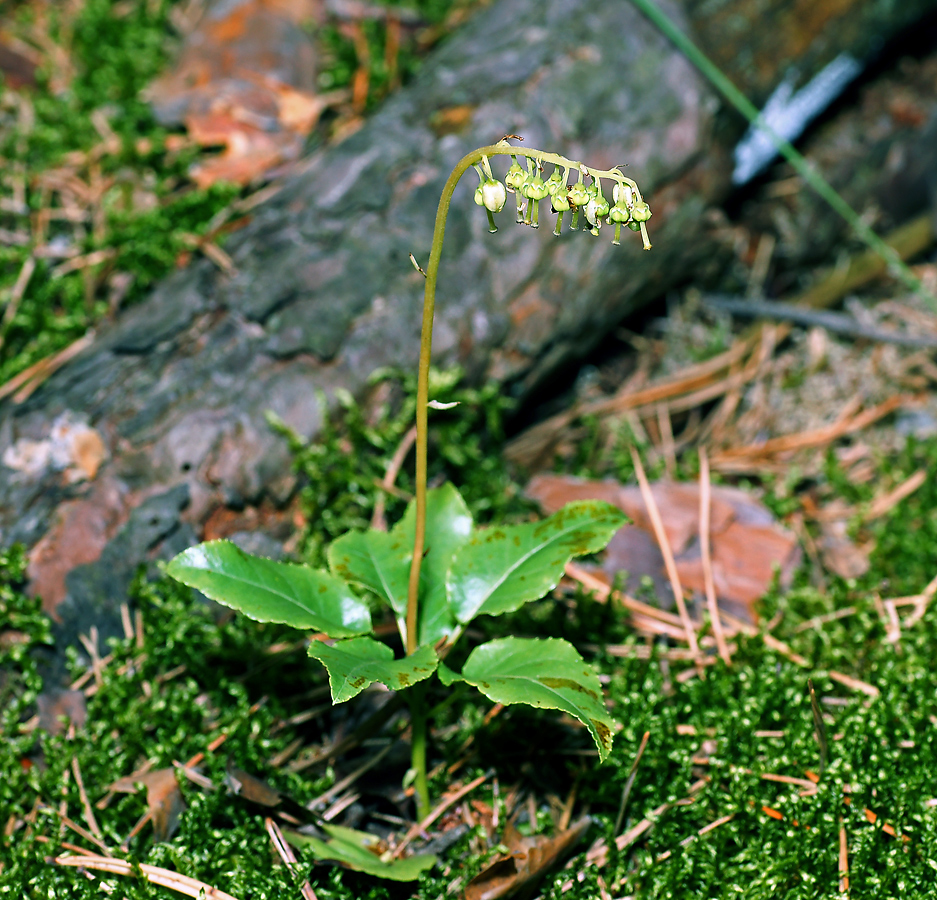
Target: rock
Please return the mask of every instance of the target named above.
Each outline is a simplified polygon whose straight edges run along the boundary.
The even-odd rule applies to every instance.
[[[295,488],[286,445],[265,423],[270,410],[307,439],[316,435],[340,388],[359,394],[377,366],[413,367],[416,363],[423,281],[407,257],[427,258],[439,191],[451,167],[468,149],[516,132],[535,145],[606,168],[623,162],[651,202],[653,251],[644,254],[637,239],[612,248],[608,238],[514,227],[510,209],[501,214],[502,233],[493,237],[472,199],[472,177],[459,186],[454,197],[437,300],[435,358],[440,365],[461,364],[473,379],[497,378],[522,398],[565,364],[580,359],[624,316],[710,264],[719,247],[705,225],[708,204],[725,196],[731,172],[730,147],[713,140],[715,93],[631,4],[564,0],[503,0],[482,9],[431,56],[415,80],[343,143],[316,151],[225,245],[235,270],[223,273],[204,259],[167,278],[146,301],[122,314],[95,342],[22,403],[0,402],[0,459],[21,440],[43,442],[62,415],[87,424],[104,442],[94,479],[69,483],[53,466],[28,471],[0,465],[0,545],[22,540],[32,549],[32,585],[58,593],[46,608],[63,619],[63,635],[85,614],[100,616],[99,631],[116,633],[116,607],[137,563],[168,555],[202,535],[206,520],[221,524],[220,508],[283,507]],[[819,32],[808,16],[795,56],[806,60],[818,40],[825,45],[816,65],[844,43],[840,32]],[[748,85],[756,93],[784,76],[774,56]],[[691,2],[695,24],[704,32],[720,13]],[[55,535],[71,547],[64,558],[49,550]],[[673,2],[665,7],[682,28],[689,26]],[[745,38],[735,42],[741,66]]]

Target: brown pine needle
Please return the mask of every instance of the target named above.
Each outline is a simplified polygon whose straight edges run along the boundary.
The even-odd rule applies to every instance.
[[[700,477],[700,534],[701,556],[705,594],[719,655],[727,666],[731,666],[731,657],[726,641],[719,612],[714,583],[710,539],[711,499],[711,488],[708,456],[705,447],[700,446],[699,451]]]
[[[104,837],[97,823],[85,789],[81,771],[77,757],[73,757],[71,764],[72,771],[76,781],[83,810],[85,820],[91,832],[98,840],[98,846],[103,847],[105,855],[112,856],[111,852],[107,849],[104,841]]]
[[[479,776],[461,788],[444,796],[442,800],[433,811],[420,822],[416,823],[407,833],[393,853],[394,858],[399,858],[408,844],[435,821],[449,808],[489,778],[492,773],[488,772]]]
[[[839,887],[840,893],[848,894],[849,890],[849,876],[848,853],[847,835],[845,827],[841,822],[839,830],[839,853],[838,868],[840,876],[840,880]]]
[[[662,521],[661,516],[646,476],[640,457],[632,446],[630,449],[643,500],[647,508],[658,544],[664,558],[665,566],[674,594],[679,615],[689,647],[695,656],[700,654],[695,631],[687,610],[672,551]]]
[[[278,854],[291,873],[295,873],[298,862],[291,848],[285,839],[277,823],[272,818],[268,817],[264,820],[265,827]],[[300,889],[301,896],[306,900],[318,900],[314,890],[307,880]]]
[[[134,875],[136,867],[147,881],[193,898],[204,898],[204,900],[238,900],[230,894],[195,879],[167,869],[145,864],[132,865],[125,861],[106,857],[84,856],[55,857],[53,861],[57,865],[102,871],[120,875]]]

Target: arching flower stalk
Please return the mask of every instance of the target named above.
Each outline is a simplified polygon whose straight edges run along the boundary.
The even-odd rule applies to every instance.
[[[440,198],[426,273],[416,404],[416,456],[414,541],[410,566],[405,631],[407,656],[413,655],[418,649],[418,608],[420,577],[426,542],[427,474],[429,379],[436,285],[448,211],[454,190],[464,172],[470,167],[476,167],[480,182],[474,200],[487,211],[490,228],[494,230],[493,214],[503,207],[507,191],[516,192],[517,222],[538,226],[539,201],[550,195],[559,218],[554,233],[560,235],[563,214],[574,206],[572,227],[575,231],[580,209],[584,209],[593,234],[597,234],[603,215],[616,224],[616,244],[622,222],[641,232],[645,250],[652,248],[645,228],[651,212],[634,181],[625,177],[619,169],[597,170],[562,156],[536,149],[513,146],[504,141],[474,150],[462,158],[449,175]],[[429,799],[426,772],[426,718],[421,705],[422,695],[418,687],[411,692],[412,730],[412,765],[420,810],[429,810]],[[502,185],[491,173],[489,158],[498,155],[512,156],[512,161]],[[603,177],[614,182],[615,219],[601,191],[600,181]],[[546,162],[556,167],[548,183],[538,174]],[[568,174],[573,168],[579,171],[579,181],[567,190]],[[586,174],[592,179],[594,189],[591,195],[583,183]],[[528,170],[525,174],[517,158],[526,157]],[[560,167],[564,170],[563,178],[553,178]],[[526,217],[523,204],[527,200]]]

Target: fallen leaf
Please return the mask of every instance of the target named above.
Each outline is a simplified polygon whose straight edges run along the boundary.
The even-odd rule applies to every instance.
[[[717,485],[712,487],[710,528],[713,575],[717,597],[727,611],[748,621],[755,621],[753,606],[771,586],[776,568],[780,570],[781,585],[789,584],[801,556],[795,537],[777,523],[769,509],[739,489]],[[563,475],[543,474],[535,476],[526,488],[527,495],[539,503],[545,513],[552,513],[573,500],[602,499],[615,505],[628,514],[634,524],[624,526],[610,540],[601,569],[610,584],[622,571],[629,573],[624,589],[634,594],[648,576],[659,599],[672,603],[672,591],[664,572],[663,558],[652,532],[652,526],[638,486],[624,486],[616,482],[580,479]],[[704,584],[699,539],[699,484],[660,481],[650,487],[659,510],[683,588],[704,593]]]
[[[178,828],[179,818],[185,807],[174,768],[170,767],[131,775],[119,779],[110,786],[109,790],[118,793],[137,793],[139,783],[146,787],[148,815],[153,825],[155,841],[160,842],[169,840]]]
[[[860,547],[849,538],[847,532],[847,523],[842,520],[820,522],[821,533],[817,543],[824,566],[833,573],[844,579],[853,579],[864,575],[870,568],[869,556],[871,545]]]
[[[582,838],[591,824],[590,817],[582,817],[568,829],[551,837],[542,835],[524,837],[509,823],[504,830],[502,841],[509,850],[509,854],[498,858],[468,883],[464,891],[465,900],[499,900],[520,893],[532,893],[538,883],[560,859],[569,853]]]
[[[43,691],[37,698],[37,703],[39,718],[39,727],[53,735],[63,734],[67,727],[65,720],[79,730],[83,728],[87,718],[87,714],[85,697],[82,691],[51,688]]]

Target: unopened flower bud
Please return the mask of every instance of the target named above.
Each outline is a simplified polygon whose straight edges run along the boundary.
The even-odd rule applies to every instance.
[[[568,196],[569,202],[577,207],[584,206],[589,202],[590,196],[588,191],[581,181],[569,188]]]
[[[528,175],[515,159],[513,163],[506,173],[504,182],[508,190],[515,191],[523,184]]]
[[[647,203],[642,200],[637,203],[635,203],[631,210],[633,219],[637,222],[645,222],[649,220],[652,215],[652,213]]]
[[[502,183],[492,178],[485,181],[479,188],[482,195],[482,203],[488,211],[495,213],[500,212],[504,206],[506,201],[506,188]]]
[[[616,182],[613,188],[613,201],[616,203],[622,202],[624,206],[628,206],[633,202],[634,196],[631,187],[627,184]]]

